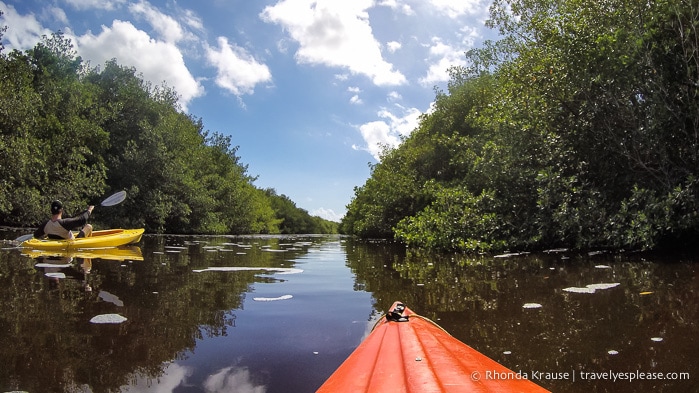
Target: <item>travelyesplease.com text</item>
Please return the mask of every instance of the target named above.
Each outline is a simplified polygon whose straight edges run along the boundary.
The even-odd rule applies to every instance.
[[[530,370],[532,371],[516,371],[503,372],[495,370],[473,371],[470,379],[477,381],[482,379],[487,380],[508,380],[523,379],[537,381],[564,380],[569,380],[573,382],[577,380],[584,381],[604,380],[613,382],[622,381],[630,382],[644,380],[689,380],[690,376],[688,372],[646,372],[638,370],[629,372],[603,371],[560,371],[554,372]]]

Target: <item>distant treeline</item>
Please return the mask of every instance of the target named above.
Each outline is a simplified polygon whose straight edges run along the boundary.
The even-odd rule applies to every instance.
[[[433,112],[424,115],[418,128],[396,149],[386,150],[366,183],[356,188],[340,231],[365,237],[394,237],[414,247],[447,250],[492,251],[510,249],[578,248],[655,249],[696,245],[699,235],[699,5],[698,1],[574,0],[494,0],[487,25],[498,29],[502,39],[467,53],[469,67],[453,67],[447,93],[438,90]]]
[[[114,191],[127,190],[128,199],[118,206],[96,209],[94,219],[102,226],[144,227],[150,232],[213,234],[287,233],[337,233],[337,223],[311,216],[284,195],[279,196],[273,189],[262,190],[253,185],[255,179],[241,162],[229,136],[203,130],[202,121],[185,114],[179,109],[177,93],[166,86],[152,86],[141,78],[135,69],[121,66],[114,59],[99,67],[91,68],[77,56],[69,40],[58,33],[44,39],[31,50],[6,53],[0,45],[0,216],[0,225],[32,227],[48,217],[50,200],[60,199],[71,213],[100,201]]]

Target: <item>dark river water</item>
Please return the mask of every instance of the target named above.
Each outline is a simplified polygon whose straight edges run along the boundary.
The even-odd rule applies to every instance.
[[[23,253],[5,240],[0,251],[0,392],[314,392],[369,332],[375,320],[397,299],[436,322],[455,337],[516,372],[555,392],[699,392],[699,271],[696,257],[664,259],[634,254],[579,254],[558,251],[538,254],[479,257],[422,255],[385,242],[360,242],[336,236],[277,236],[221,237],[145,236],[139,245],[118,253],[57,256]],[[2,239],[12,239],[22,233],[0,230]],[[121,323],[95,323],[107,317],[121,318]]]

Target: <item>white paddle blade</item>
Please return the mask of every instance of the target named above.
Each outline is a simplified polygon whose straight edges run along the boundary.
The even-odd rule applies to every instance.
[[[126,197],[126,191],[120,191],[110,196],[103,201],[102,200],[101,206],[113,206],[118,204],[124,201]]]

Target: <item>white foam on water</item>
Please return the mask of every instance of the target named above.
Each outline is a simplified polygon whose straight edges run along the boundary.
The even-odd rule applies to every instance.
[[[90,323],[99,324],[119,324],[124,322],[128,319],[118,314],[102,314],[94,317],[90,320]]]
[[[596,290],[600,290],[609,289],[620,285],[620,283],[601,283],[597,284],[590,284],[586,287],[591,288]]]
[[[33,266],[36,268],[68,268],[72,266],[72,264],[60,264],[42,263],[38,263]]]
[[[263,297],[254,297],[253,299],[254,301],[263,302],[270,302],[274,301],[287,300],[293,298],[293,296],[291,295],[283,295],[275,298]]]
[[[279,274],[296,274],[304,272],[302,269],[290,268],[278,268],[256,267],[209,267],[205,269],[192,270],[195,272],[215,271],[224,272],[247,271],[264,271],[273,272]]]
[[[574,293],[594,293],[598,290],[610,289],[620,285],[620,283],[600,283],[596,284],[590,284],[585,287],[572,287],[564,288],[563,291]]]
[[[595,291],[594,289],[585,287],[567,287],[569,288],[564,288],[563,291],[564,291],[572,293],[594,293]]]
[[[511,257],[528,255],[530,253],[528,252],[520,252],[516,253],[509,253],[497,255],[494,256],[494,258],[507,258]]]
[[[106,291],[100,291],[98,295],[98,297],[102,299],[103,301],[111,303],[116,305],[117,306],[121,307],[125,304],[117,296],[110,293]]]

